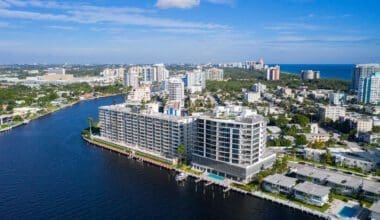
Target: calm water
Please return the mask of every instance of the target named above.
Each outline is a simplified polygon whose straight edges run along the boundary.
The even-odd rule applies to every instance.
[[[87,126],[86,118],[89,116],[97,118],[97,106],[110,104],[115,100],[121,103],[121,97],[88,101],[52,114],[6,133],[0,134],[0,219],[50,219],[54,218],[75,219],[178,219],[314,219],[309,216],[293,210],[261,200],[231,192],[225,200],[220,189],[214,189],[214,195],[209,187],[204,195],[202,185],[196,186],[191,180],[181,186],[175,183],[173,174],[154,166],[148,166],[111,152],[84,143],[80,137],[80,131]]]
[[[313,70],[320,71],[320,74],[321,78],[337,78],[345,80],[351,80],[352,78],[352,71],[355,65],[351,64],[281,64],[280,67],[281,67],[281,71],[286,72],[292,73],[299,74],[301,70],[309,70],[309,69]]]

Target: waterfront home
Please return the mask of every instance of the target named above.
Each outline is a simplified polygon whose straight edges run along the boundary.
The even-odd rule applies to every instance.
[[[380,199],[380,182],[371,181],[367,180],[363,180],[362,191],[364,198],[370,201],[376,201]]]
[[[373,204],[370,208],[369,210],[371,211],[370,219],[375,220],[376,220],[380,219],[380,201],[378,201],[374,203]]]
[[[0,125],[3,125],[11,123],[13,119],[13,115],[0,115]]]
[[[352,167],[356,167],[361,169],[364,171],[368,171],[375,170],[377,166],[377,165],[376,161],[373,161],[368,158],[365,157],[360,155],[359,153],[342,152],[340,153],[335,153],[331,154],[333,155],[335,159],[335,163],[338,164],[347,166]],[[366,152],[365,152],[361,154],[366,154]]]
[[[325,185],[332,187],[334,192],[341,194],[348,195],[359,192],[363,180],[359,177],[343,174],[341,173],[309,166],[302,166],[292,170],[294,174],[295,172],[297,178],[304,181],[308,181],[316,184]]]
[[[326,178],[327,185],[333,188],[334,192],[345,195],[350,195],[358,193],[360,189],[362,182],[362,178],[354,176],[341,174],[339,173],[331,172],[331,174]]]
[[[291,194],[293,190],[292,189],[296,184],[297,180],[298,179],[289,177],[279,174],[275,174],[273,175],[267,176],[263,181],[262,186],[264,190],[275,193]]]
[[[305,182],[299,184],[294,187],[294,197],[299,200],[303,201],[303,202],[318,206],[322,206],[326,203],[327,203],[329,199],[330,187],[323,186],[311,183],[312,182]]]
[[[308,181],[312,182],[316,184],[320,184],[322,185],[326,183],[326,179],[328,176],[328,174],[322,171],[325,171],[323,170],[322,170],[307,166],[303,166],[295,169],[293,169],[293,173],[295,173],[297,179],[299,179],[303,181]]]

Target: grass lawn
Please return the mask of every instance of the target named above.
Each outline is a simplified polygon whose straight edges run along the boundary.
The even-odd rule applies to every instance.
[[[136,151],[135,155],[136,155],[147,158],[151,159],[160,163],[162,163],[168,165],[174,165],[170,162],[155,156],[144,153],[137,151]]]
[[[257,186],[251,183],[247,184],[231,183],[231,186],[234,187],[244,190],[248,192],[250,192],[257,189]]]
[[[178,164],[176,168],[177,168],[186,172],[188,172],[199,176],[199,174],[200,176],[203,172],[195,170],[193,170],[190,166],[183,164]]]
[[[362,206],[369,208],[372,204],[373,203],[362,199],[358,199],[353,197],[348,196],[335,193],[332,193],[330,194],[331,198],[332,198],[340,200],[346,202],[350,200],[355,200],[359,201]]]

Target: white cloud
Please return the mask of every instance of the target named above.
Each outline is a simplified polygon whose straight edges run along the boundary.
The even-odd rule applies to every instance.
[[[48,28],[62,30],[66,30],[68,31],[75,30],[77,29],[71,26],[66,26],[54,25],[50,25],[52,26],[47,26]]]
[[[200,0],[158,0],[156,4],[156,7],[163,9],[174,8],[187,9],[192,8],[199,5],[200,4]]]
[[[36,20],[68,22],[72,22],[84,24],[109,23],[123,25],[146,26],[150,27],[173,28],[189,28],[212,29],[227,29],[228,27],[223,25],[211,23],[184,21],[177,19],[170,19],[158,17],[152,10],[138,8],[120,7],[104,7],[88,5],[66,4],[61,4],[54,1],[46,1],[44,5],[40,0],[34,0],[20,3],[18,0],[8,0],[11,7],[0,8],[0,17],[31,20]],[[42,8],[50,7],[56,9],[58,9],[51,12],[40,12],[32,11],[29,7]],[[20,7],[16,9],[12,7]],[[199,3],[199,0],[195,1]]]

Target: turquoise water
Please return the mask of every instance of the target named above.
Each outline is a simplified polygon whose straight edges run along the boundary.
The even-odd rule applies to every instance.
[[[341,211],[337,214],[341,217],[345,218],[349,218],[354,217],[356,213],[356,209],[354,208],[349,207],[345,206],[340,210]]]
[[[224,179],[224,177],[216,175],[217,174],[210,173],[209,172],[208,177],[221,181],[225,180]]]

